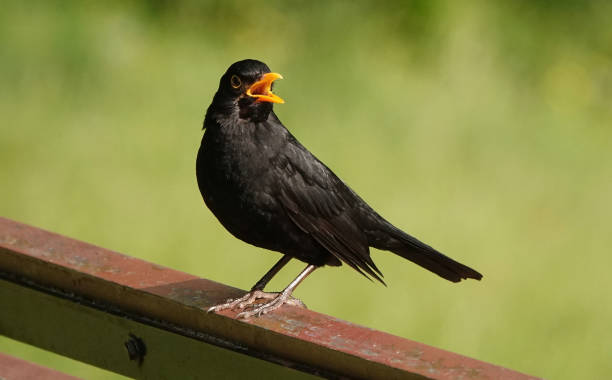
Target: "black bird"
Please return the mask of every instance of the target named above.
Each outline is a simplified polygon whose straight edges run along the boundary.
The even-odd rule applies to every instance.
[[[283,77],[279,74],[272,73],[266,64],[256,60],[244,60],[232,64],[221,78],[219,87],[206,114],[203,127],[205,131],[197,157],[196,171],[199,188],[206,204],[226,229],[237,238],[256,246],[283,253],[282,257],[252,288],[244,297],[210,308],[209,311],[234,308],[251,309],[238,315],[244,318],[263,314],[276,309],[285,303],[302,304],[290,296],[300,282],[316,269],[325,265],[338,266],[345,263],[366,277],[370,276],[384,284],[382,274],[370,257],[369,246],[390,251],[415,263],[452,282],[469,278],[481,280],[482,274],[446,256],[395,227],[376,212],[326,166],[304,147],[283,125],[273,111],[273,104],[285,102],[271,91],[273,81]],[[306,262],[307,266],[293,282],[281,293],[264,293],[263,289],[273,276],[293,258]],[[254,304],[260,297],[271,300],[263,305]]]

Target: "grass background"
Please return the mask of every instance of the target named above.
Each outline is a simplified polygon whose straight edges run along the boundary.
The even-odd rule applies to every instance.
[[[5,1],[0,16],[0,215],[237,287],[249,288],[279,257],[231,238],[202,203],[195,179],[195,156],[200,143],[202,119],[223,72],[232,62],[246,58],[259,58],[286,78],[275,86],[287,104],[274,106],[279,117],[301,141],[391,222],[485,274],[483,281],[452,285],[393,255],[375,250],[372,254],[390,287],[370,283],[346,267],[318,270],[295,294],[317,311],[538,376],[557,379],[604,378],[612,371],[611,229],[612,201],[612,52],[611,3],[604,1],[567,1],[462,2],[424,1],[398,2],[299,1],[293,2],[136,2]],[[116,375],[0,337],[0,350],[89,379],[109,378]],[[270,284],[271,289],[284,287],[304,266],[293,262]]]

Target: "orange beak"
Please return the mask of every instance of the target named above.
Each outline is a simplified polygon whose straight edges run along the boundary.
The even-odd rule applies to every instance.
[[[273,82],[277,79],[283,79],[282,75],[275,73],[265,73],[260,79],[260,80],[251,85],[246,92],[248,96],[257,98],[256,101],[261,102],[284,103],[284,100],[278,96],[272,93],[270,89]]]

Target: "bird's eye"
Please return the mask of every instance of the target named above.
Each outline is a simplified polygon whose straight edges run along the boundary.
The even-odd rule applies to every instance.
[[[236,75],[232,75],[230,82],[232,87],[236,89],[240,87],[241,86],[241,82],[240,78]]]

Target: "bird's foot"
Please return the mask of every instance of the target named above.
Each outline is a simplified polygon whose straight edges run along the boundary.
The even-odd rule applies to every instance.
[[[228,299],[225,303],[221,304],[211,307],[207,310],[209,312],[226,310],[227,309],[233,309],[237,307],[240,309],[242,309],[256,301],[257,299],[264,298],[274,298],[273,294],[264,292],[259,290],[254,290],[247,293],[243,296],[239,298],[235,299]]]
[[[254,314],[250,314],[254,311],[258,311],[256,314],[261,315],[276,309],[286,303],[295,306],[306,307],[303,302],[290,296],[290,294],[283,296],[284,293],[270,293],[259,290],[254,290],[247,293],[242,297],[235,299],[229,299],[224,303],[211,307],[206,311],[211,312],[237,308],[242,310],[248,307],[256,307],[256,301],[260,299],[268,299],[272,301],[257,307],[252,311],[239,313],[238,318],[248,318]],[[274,304],[274,308],[263,310],[266,306]],[[279,302],[279,298],[283,298],[283,300]]]
[[[236,318],[242,318],[247,319],[254,316],[258,317],[262,315],[275,310],[281,307],[282,305],[287,304],[304,308],[307,306],[300,300],[296,298],[292,297],[290,292],[283,292],[279,293],[265,293],[266,297],[259,297],[262,298],[272,299],[268,302],[260,305],[254,305],[252,302],[253,309],[248,311],[244,311],[238,314]]]

